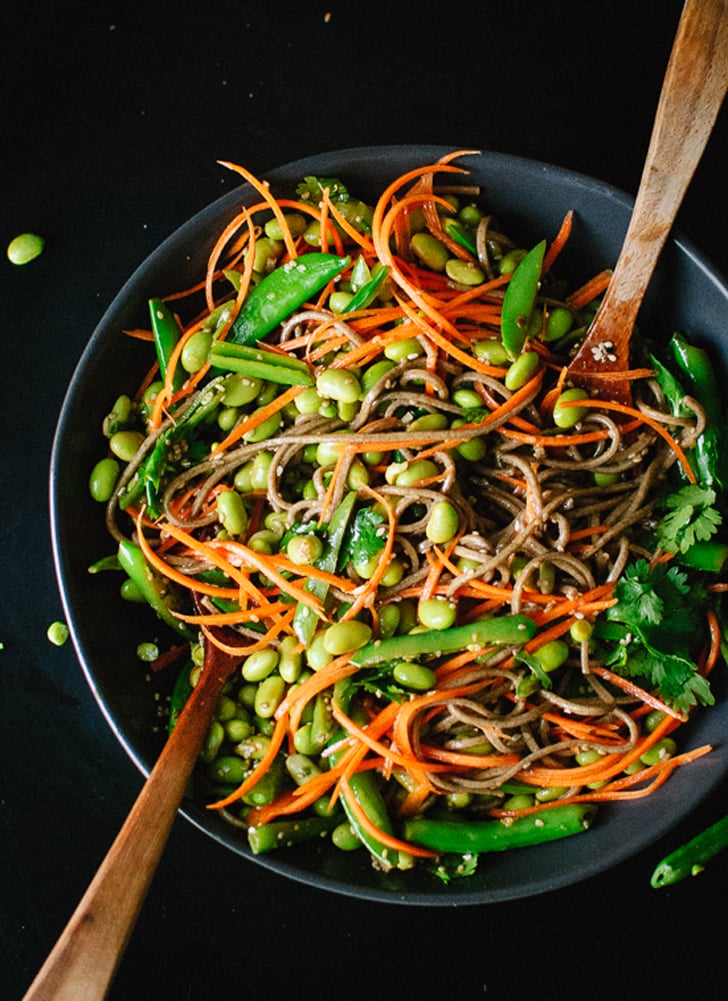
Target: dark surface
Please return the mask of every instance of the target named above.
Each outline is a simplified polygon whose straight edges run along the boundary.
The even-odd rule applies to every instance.
[[[0,161],[3,247],[18,231],[36,230],[48,239],[44,256],[23,269],[0,263],[6,387],[2,397],[4,511],[0,520],[4,572],[0,717],[3,766],[0,873],[0,998],[19,999],[55,940],[132,804],[142,780],[96,707],[70,645],[57,650],[44,638],[48,623],[61,616],[49,545],[47,474],[53,430],[67,384],[93,328],[128,275],[173,229],[236,183],[215,161],[232,159],[259,173],[317,151],[372,144],[443,143],[515,153],[570,167],[635,192],[661,80],[681,5],[677,2],[465,2],[441,12],[406,3],[218,3],[211,5],[134,4],[58,5],[27,3],[0,27],[4,45],[0,73],[5,110]],[[669,834],[620,866],[571,888],[489,907],[407,909],[348,899],[293,883],[232,855],[179,819],[109,998],[202,1001],[219,997],[314,998],[336,996],[349,1001],[407,993],[424,998],[633,998],[655,987],[668,999],[714,996],[728,877],[728,852],[697,879],[658,892],[649,888],[649,874],[662,854],[728,810],[724,787]],[[724,177],[728,140],[725,108],[680,217],[680,226],[726,274]]]

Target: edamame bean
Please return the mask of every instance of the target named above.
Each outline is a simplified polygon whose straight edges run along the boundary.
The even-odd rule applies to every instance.
[[[241,666],[241,674],[244,680],[250,682],[260,682],[269,676],[276,669],[279,659],[278,652],[272,648],[267,648],[250,653]]]
[[[311,565],[321,556],[323,549],[323,545],[320,539],[315,534],[293,535],[287,544],[286,551],[287,555],[290,560],[297,565]]]
[[[269,555],[278,550],[279,537],[276,533],[266,529],[261,529],[254,533],[250,536],[247,543],[250,549],[266,555]]]
[[[417,606],[417,615],[419,622],[426,630],[441,630],[449,628],[454,625],[456,618],[456,605],[447,599],[438,597],[421,600]]]
[[[404,687],[417,691],[427,691],[435,687],[436,681],[436,675],[431,669],[418,663],[402,661],[395,664],[392,674],[395,681]]]
[[[393,602],[383,606],[379,611],[379,631],[382,638],[394,635],[398,628],[400,620],[400,613],[398,603]]]
[[[256,715],[263,719],[271,719],[285,695],[286,684],[283,678],[276,673],[268,676],[259,683],[253,706]]]
[[[407,360],[412,360],[424,354],[424,349],[417,338],[406,338],[386,345],[383,352],[386,358],[396,363]]]
[[[482,284],[485,278],[484,271],[474,263],[456,258],[449,258],[446,263],[445,268],[445,272],[450,279],[458,284],[471,287]]]
[[[245,441],[251,443],[257,443],[268,439],[274,436],[280,428],[282,420],[281,414],[277,411],[242,436]]]
[[[59,621],[55,621],[47,628],[47,639],[54,645],[59,647],[65,644],[69,636],[69,631],[66,623]]]
[[[586,391],[578,387],[573,387],[566,390],[559,395],[554,405],[553,414],[553,421],[555,426],[563,429],[573,427],[585,418],[587,412],[587,408],[573,405],[574,401],[587,399],[588,395]]]
[[[243,760],[239,757],[232,755],[224,755],[211,762],[208,769],[208,775],[212,782],[227,785],[239,785],[245,777],[246,770],[246,766]]]
[[[133,603],[145,604],[146,599],[137,583],[129,578],[125,578],[120,586],[119,590],[122,600]]]
[[[640,761],[647,766],[651,766],[659,763],[671,757],[676,753],[677,747],[676,741],[669,737],[665,737],[646,750],[640,757]]]
[[[480,360],[497,367],[501,367],[509,364],[508,356],[505,347],[500,339],[492,338],[485,339],[473,342],[472,347],[474,356]]]
[[[225,379],[223,402],[228,407],[241,407],[253,402],[260,392],[263,382],[259,379],[247,376],[242,373],[233,373]]]
[[[336,623],[324,631],[322,642],[324,649],[333,656],[337,656],[357,650],[364,646],[371,640],[372,632],[371,628],[368,624],[355,620]]]
[[[247,510],[240,494],[234,490],[224,490],[217,495],[216,506],[218,517],[225,530],[232,536],[240,536],[246,531],[249,521]]]
[[[390,371],[395,367],[395,362],[387,358],[378,361],[367,367],[363,372],[361,376],[361,383],[362,395],[365,395],[372,387]]]
[[[266,451],[261,451],[254,458],[250,466],[250,479],[252,490],[267,490],[269,472],[273,458],[273,453]]]
[[[227,740],[236,744],[246,739],[251,735],[253,731],[251,723],[244,718],[234,717],[224,722],[224,729]]]
[[[239,415],[238,409],[234,407],[222,407],[218,413],[217,418],[217,426],[225,433],[231,431],[238,421]]]
[[[413,252],[420,262],[433,271],[440,272],[444,271],[449,257],[449,251],[445,245],[428,232],[417,232],[411,238],[410,244]]]
[[[342,851],[354,851],[363,847],[363,843],[358,836],[354,829],[348,821],[343,821],[335,827],[331,833],[331,843],[338,849]]]
[[[295,636],[284,636],[279,645],[278,672],[287,684],[295,684],[301,676],[303,664],[303,657],[302,650],[298,641]]]
[[[286,770],[297,785],[303,785],[313,777],[317,775],[321,774],[321,770],[315,762],[310,756],[298,752],[296,753],[287,755],[285,762]]]
[[[15,265],[22,266],[30,262],[40,256],[44,249],[45,243],[43,237],[33,233],[23,233],[13,238],[10,242],[7,248],[7,257],[9,261]]]
[[[451,398],[453,403],[464,409],[477,409],[483,407],[483,402],[478,393],[473,389],[461,387],[454,391]]]
[[[400,559],[392,559],[380,578],[380,584],[384,587],[392,587],[399,583],[402,579],[404,575],[404,565]]]
[[[502,256],[499,263],[499,272],[501,276],[513,272],[519,263],[526,255],[527,251],[524,249],[514,249]]]
[[[111,457],[102,458],[93,468],[89,478],[89,490],[92,498],[101,503],[106,503],[112,495],[120,473],[120,466],[116,459]]]
[[[549,672],[553,671],[564,664],[568,656],[569,650],[568,645],[562,640],[553,640],[544,644],[534,651],[534,655],[544,671]]]
[[[457,510],[451,502],[447,500],[436,502],[431,509],[425,531],[427,538],[435,544],[442,544],[447,542],[455,536],[459,528],[459,518]]]
[[[284,221],[291,235],[295,238],[302,235],[307,230],[309,223],[308,218],[301,213],[295,212],[290,212],[283,215]],[[270,240],[279,241],[283,240],[283,231],[280,223],[278,219],[274,217],[266,222],[264,229],[266,235]]]
[[[256,240],[253,261],[253,270],[256,274],[261,275],[270,271],[274,268],[283,246],[283,243],[266,235],[260,237]]]
[[[548,312],[546,323],[545,340],[549,341],[557,340],[564,336],[570,331],[573,324],[573,315],[566,307],[555,307]]]
[[[206,363],[212,341],[212,331],[201,329],[192,334],[184,344],[180,357],[180,362],[183,369],[190,374],[197,372]]]
[[[347,369],[339,369],[329,368],[322,371],[316,379],[316,389],[320,396],[340,402],[351,403],[358,401],[361,393],[361,385],[355,373]]]
[[[504,381],[507,389],[514,391],[525,385],[537,371],[540,363],[539,356],[535,351],[526,351],[512,362],[507,371]]]
[[[306,387],[296,396],[293,402],[295,407],[300,414],[317,414],[322,403],[322,398],[315,387]]]
[[[130,462],[134,457],[140,446],[144,440],[144,435],[139,431],[129,429],[116,432],[109,440],[109,446],[114,455],[126,463]]]
[[[407,431],[442,430],[448,426],[448,419],[446,415],[441,413],[428,413],[420,416],[414,419],[408,426]]]
[[[112,407],[111,411],[106,415],[103,421],[102,428],[103,434],[108,438],[118,431],[124,429],[132,417],[133,405],[129,396],[125,394],[121,394],[117,399]]]
[[[219,721],[213,720],[208,728],[200,755],[201,760],[206,763],[212,762],[217,754],[223,742],[225,735],[225,731],[222,725]]]
[[[320,670],[328,664],[332,660],[332,656],[323,644],[325,632],[317,632],[306,649],[306,658],[308,666],[315,672]]]
[[[395,485],[405,487],[413,486],[422,481],[437,475],[440,471],[438,466],[435,462],[425,459],[415,460],[406,464],[404,469],[397,473],[394,481]]]
[[[589,640],[593,631],[593,624],[587,619],[578,619],[570,626],[570,638],[576,643],[581,643]]]
[[[353,292],[344,290],[336,290],[329,295],[328,306],[332,313],[339,315],[346,312],[349,305],[354,297]]]

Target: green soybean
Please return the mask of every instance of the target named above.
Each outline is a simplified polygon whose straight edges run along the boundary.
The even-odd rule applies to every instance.
[[[244,680],[250,682],[259,682],[265,679],[274,671],[277,666],[279,657],[277,651],[271,648],[266,648],[252,653],[244,660],[241,669],[241,674]]]
[[[120,473],[120,466],[118,461],[111,457],[105,457],[94,466],[89,477],[89,490],[93,499],[101,503],[106,503],[112,495]]]
[[[431,234],[427,232],[420,232],[413,235],[410,242],[412,250],[417,258],[428,268],[434,271],[440,272],[444,271],[450,255],[446,246]]]
[[[180,360],[183,369],[189,373],[196,373],[207,361],[208,355],[212,341],[212,331],[201,329],[190,336],[182,348]]]
[[[17,236],[11,240],[7,248],[7,256],[9,261],[15,265],[22,266],[30,262],[40,256],[44,249],[45,243],[43,237],[33,233],[24,233]]]
[[[361,394],[361,385],[355,373],[347,369],[339,369],[329,368],[323,370],[316,379],[316,390],[322,397],[346,403],[352,403],[357,402]]]
[[[218,517],[226,531],[233,536],[240,536],[246,531],[249,521],[247,510],[240,494],[234,490],[224,490],[217,495],[216,506]]]
[[[294,535],[289,541],[286,548],[286,552],[289,559],[297,565],[311,565],[321,556],[323,549],[323,544],[319,538],[313,534],[307,534],[305,535]]]
[[[144,435],[138,431],[129,429],[117,431],[109,440],[109,446],[114,455],[118,458],[127,463],[133,459],[144,439]]]
[[[459,528],[459,518],[457,510],[449,500],[443,500],[434,504],[431,510],[425,530],[427,538],[435,544],[442,544],[447,542],[455,536]]]
[[[47,639],[54,645],[59,647],[65,644],[69,636],[69,631],[67,625],[61,621],[55,621],[47,628]]]
[[[504,381],[507,389],[514,391],[525,385],[538,369],[540,362],[538,353],[533,351],[526,351],[515,359],[508,368]]]
[[[574,406],[575,401],[587,399],[588,395],[586,391],[578,387],[573,387],[562,392],[558,397],[554,405],[553,414],[553,421],[555,426],[563,429],[572,427],[584,419],[588,411],[586,407]]]
[[[229,375],[225,380],[223,401],[226,406],[233,407],[242,407],[256,400],[262,386],[262,380],[236,372]]]
[[[371,640],[372,632],[371,628],[368,624],[355,620],[336,623],[325,631],[322,642],[325,650],[333,656],[337,656],[358,650]]]
[[[443,630],[448,629],[454,624],[456,617],[456,607],[454,603],[443,598],[422,599],[419,603],[417,612],[419,621],[427,630]]]
[[[393,679],[404,687],[417,691],[427,691],[435,687],[436,681],[436,675],[430,668],[414,662],[400,661],[393,667]]]
[[[458,284],[470,287],[482,284],[485,279],[485,275],[482,269],[475,263],[457,258],[451,258],[447,260],[445,267],[445,272],[450,279]]]
[[[285,680],[276,672],[263,679],[259,684],[256,693],[253,707],[256,715],[264,719],[271,719],[283,699],[286,688]]]

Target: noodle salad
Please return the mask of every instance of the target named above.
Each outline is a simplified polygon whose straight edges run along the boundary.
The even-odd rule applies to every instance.
[[[633,346],[629,404],[570,385],[566,372],[610,279],[607,271],[572,289],[558,261],[575,221],[568,212],[559,231],[526,249],[501,229],[467,176],[461,151],[397,177],[371,206],[346,189],[346,178],[307,177],[284,199],[242,167],[228,163],[256,192],[219,235],[198,286],[149,301],[149,328],[126,333],[150,341],[150,370],[141,385],[118,397],[102,426],[108,449],[90,475],[91,495],[104,506],[115,551],[90,569],[124,571],[123,596],[148,602],[168,627],[164,650],[153,649],[152,669],[179,672],[169,711],[173,728],[199,676],[206,643],[238,655],[241,665],[224,689],[201,753],[197,777],[208,807],[239,828],[255,854],[324,837],[341,851],[368,851],[379,870],[426,867],[445,880],[474,871],[479,855],[581,833],[603,804],[649,796],[678,768],[711,751],[709,745],[681,751],[679,730],[694,709],[714,703],[709,676],[721,656],[723,583],[724,425],[708,357],[679,333],[659,347],[641,335]]]

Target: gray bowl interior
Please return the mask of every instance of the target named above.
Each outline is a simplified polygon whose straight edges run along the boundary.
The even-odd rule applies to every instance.
[[[165,676],[148,683],[134,651],[139,640],[152,638],[160,627],[147,608],[122,605],[118,596],[118,578],[112,574],[89,575],[86,568],[113,548],[104,530],[102,509],[88,496],[88,474],[100,453],[102,420],[118,394],[136,386],[149,361],[149,348],[123,335],[123,329],[146,325],[147,299],[198,280],[218,231],[254,193],[245,185],[214,202],[174,233],[137,269],[108,308],[79,361],[61,411],[53,447],[50,474],[52,540],[58,583],[77,655],[100,708],[122,745],[144,774],[149,771],[161,747],[155,691],[164,699],[171,682]],[[318,844],[255,858],[256,862],[290,878],[331,891],[383,902],[422,905],[482,904],[530,896],[579,881],[619,863],[653,842],[684,817],[716,786],[728,770],[728,752],[723,741],[728,722],[728,703],[721,690],[717,706],[696,716],[684,733],[690,746],[713,743],[713,753],[675,774],[657,794],[645,800],[603,809],[588,835],[486,858],[474,876],[445,885],[422,871],[384,876],[372,869],[364,853],[342,853]],[[558,264],[558,271],[575,284],[616,261],[633,204],[627,196],[603,183],[545,164],[496,153],[482,153],[463,160],[501,226],[525,244],[555,235],[567,210],[575,210],[574,232]],[[639,320],[643,329],[659,340],[677,330],[712,346],[723,372],[728,364],[728,287],[689,243],[677,237],[666,247]],[[359,195],[372,201],[385,184],[407,169],[433,161],[450,149],[437,146],[353,148],[301,160],[266,174],[275,193],[290,193],[304,174],[338,176]],[[243,834],[188,798],[182,812],[192,823],[237,854],[253,860]]]

